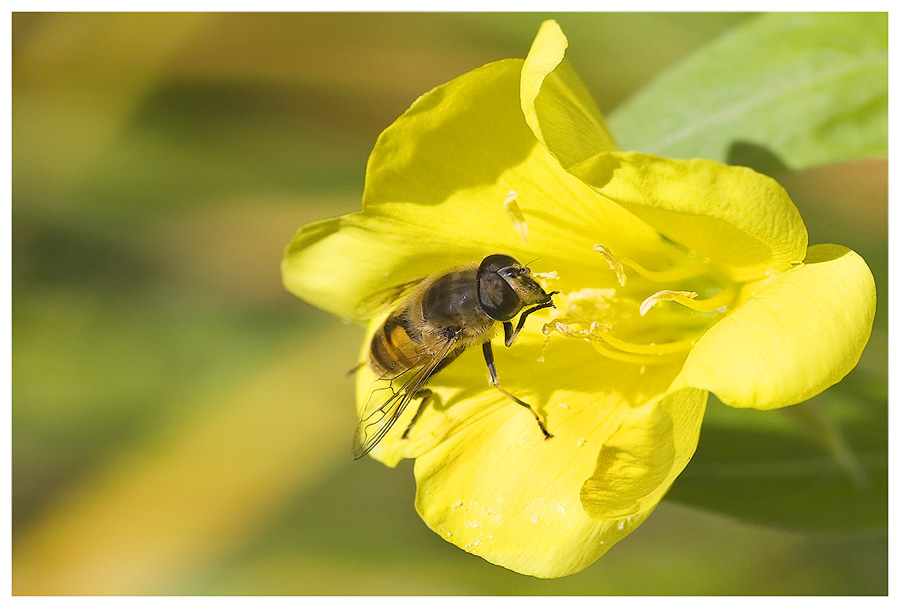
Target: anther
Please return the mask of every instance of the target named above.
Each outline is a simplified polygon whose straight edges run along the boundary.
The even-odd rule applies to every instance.
[[[698,300],[698,293],[690,291],[670,290],[663,290],[652,295],[643,301],[640,307],[640,315],[643,316],[660,301],[672,301],[699,312],[723,312],[735,297],[736,289],[734,285],[728,284],[718,293],[711,297]]]
[[[640,315],[643,316],[654,306],[661,301],[673,301],[688,306],[687,302],[697,298],[699,294],[695,292],[675,290],[662,290],[652,295],[643,301],[640,307]]]
[[[615,256],[605,247],[596,243],[593,247],[593,249],[601,254],[608,264],[611,270],[616,274],[619,285],[622,286],[626,285],[627,278],[622,264],[619,259]]]

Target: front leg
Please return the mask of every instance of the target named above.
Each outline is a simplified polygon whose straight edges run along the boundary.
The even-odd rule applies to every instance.
[[[504,335],[504,341],[506,346],[509,347],[514,339],[517,333],[514,329],[512,323],[508,321],[503,321]]]
[[[551,299],[550,301],[537,305],[524,311],[520,316],[516,327],[513,329],[512,324],[508,321],[504,322],[505,345],[509,347],[523,327],[527,316],[536,311],[546,308],[555,307],[555,305]]]

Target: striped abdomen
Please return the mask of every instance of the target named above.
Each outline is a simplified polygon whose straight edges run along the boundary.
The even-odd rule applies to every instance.
[[[472,264],[451,269],[447,272],[430,278],[421,284],[407,299],[406,304],[391,314],[373,336],[370,347],[369,364],[376,373],[383,377],[393,378],[408,370],[428,362],[440,353],[451,359],[441,363],[441,368],[468,346],[490,340],[493,334],[494,321],[485,315],[478,304],[476,269]],[[458,348],[451,353],[446,351],[449,340]]]
[[[376,373],[383,377],[392,378],[422,363],[428,357],[421,343],[422,336],[420,331],[411,323],[406,309],[402,309],[391,314],[373,336],[370,347],[369,364]]]

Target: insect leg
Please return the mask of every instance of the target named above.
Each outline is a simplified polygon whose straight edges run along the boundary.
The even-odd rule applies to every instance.
[[[402,438],[407,440],[411,429],[424,410],[426,405],[433,395],[433,393],[430,389],[422,388],[413,395],[413,398],[422,398],[417,410],[403,434]],[[465,349],[463,348],[457,348],[441,360],[439,364],[422,379],[422,384],[426,383],[428,380],[456,359]]]
[[[503,323],[505,344],[507,347],[511,345],[516,335],[517,331],[514,330],[512,323],[508,321],[504,321]]]
[[[529,404],[510,393],[500,385],[498,375],[496,369],[490,340],[483,344],[483,351],[485,359],[491,379],[490,383],[502,393],[516,403],[528,409],[535,419],[546,440],[554,436],[547,431],[543,422],[535,411]]]
[[[512,328],[512,324],[508,321],[504,322],[505,345],[509,347],[523,327],[527,316],[536,311],[539,310],[550,307],[556,307],[552,300],[533,307],[524,311],[520,316],[515,329]],[[552,295],[559,292],[553,292],[549,295]]]
[[[433,393],[430,389],[424,388],[417,392],[414,398],[420,398],[421,400],[417,410],[403,434],[401,439],[408,439],[409,432],[422,413],[427,403],[433,395]]]

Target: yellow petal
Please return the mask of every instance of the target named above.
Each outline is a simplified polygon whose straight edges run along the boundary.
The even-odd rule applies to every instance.
[[[581,487],[594,473],[602,446],[622,425],[634,408],[662,395],[680,368],[680,361],[641,371],[640,367],[598,358],[590,345],[571,340],[553,341],[545,354],[540,336],[526,336],[522,344],[495,350],[500,379],[506,389],[533,405],[554,437],[545,441],[529,413],[488,386],[481,353],[466,353],[436,378],[432,385],[443,397],[438,405],[427,410],[413,428],[413,437],[427,437],[416,460],[417,509],[428,526],[447,540],[492,562],[521,573],[542,577],[564,576],[585,568],[641,522],[649,510],[630,519],[596,521],[582,507]]]
[[[595,279],[597,262],[593,247],[598,241],[622,254],[642,250],[655,251],[659,245],[659,234],[617,205],[601,196],[561,168],[524,123],[518,101],[518,84],[522,60],[509,60],[486,65],[424,95],[380,136],[368,164],[362,212],[308,225],[298,232],[285,252],[281,270],[286,289],[325,310],[356,321],[372,317],[359,311],[364,299],[407,281],[441,271],[455,265],[480,261],[484,256],[502,251],[525,263],[541,257],[546,270],[557,270],[570,281],[578,271]],[[527,242],[507,209],[511,191],[527,230]],[[566,270],[548,265],[562,259],[570,265]]]
[[[835,245],[817,245],[810,248],[803,265],[776,277],[758,290],[733,313],[714,325],[703,335],[689,355],[680,379],[683,384],[707,389],[731,406],[770,409],[794,404],[809,398],[841,380],[856,364],[870,335],[876,304],[874,279],[863,259],[851,250]]]
[[[770,178],[743,167],[734,167],[707,160],[673,160],[632,152],[613,152],[598,155],[572,168],[572,172],[596,188],[598,192],[615,201],[674,241],[710,260],[733,280],[741,282],[760,278],[768,274],[789,269],[791,264],[802,260],[806,251],[808,236],[802,218],[783,188]]]
[[[521,105],[526,121],[536,137],[566,168],[598,152],[615,150],[616,146],[599,110],[583,82],[564,57],[568,42],[556,21],[547,21],[542,24],[527,57],[521,73]]]
[[[587,513],[594,519],[610,520],[623,519],[630,523],[634,517],[649,515],[690,460],[696,448],[707,397],[706,391],[694,389],[682,389],[665,397],[659,401],[634,410],[601,449],[595,471],[582,487],[581,500]]]

